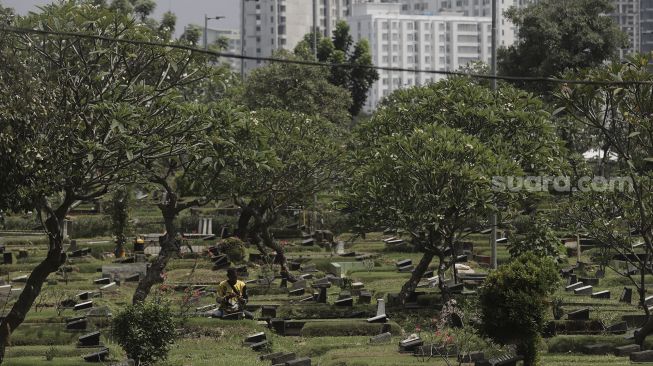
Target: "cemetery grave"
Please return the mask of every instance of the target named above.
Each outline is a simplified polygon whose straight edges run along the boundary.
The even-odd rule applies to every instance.
[[[193,365],[239,364],[244,365],[271,365],[275,362],[292,365],[389,364],[422,365],[415,353],[433,352],[434,343],[428,331],[415,332],[415,324],[427,324],[442,304],[437,284],[437,271],[433,264],[423,277],[418,288],[403,305],[396,305],[396,295],[420,259],[420,253],[393,251],[393,241],[407,239],[376,232],[349,242],[346,234],[334,240],[342,241],[335,250],[318,244],[308,245],[300,230],[287,240],[292,244],[286,246],[291,272],[299,280],[290,282],[267,270],[263,256],[253,247],[246,248],[246,262],[232,263],[214,247],[219,237],[205,240],[210,234],[205,219],[200,235],[189,235],[186,239],[197,251],[192,255],[185,253],[169,262],[162,295],[170,300],[177,311],[184,311],[181,334],[164,365],[182,365],[190,359]],[[111,255],[112,243],[109,237],[74,237],[78,252],[68,260],[69,272],[53,274],[44,286],[41,305],[29,313],[26,321],[12,336],[12,346],[8,347],[6,365],[17,365],[44,361],[47,349],[54,349],[54,362],[69,365],[84,365],[97,358],[109,364],[124,361],[124,352],[109,336],[110,318],[129,303],[134,290],[147,265],[128,250],[132,263],[120,263]],[[637,295],[621,277],[608,268],[602,276],[595,276],[596,265],[587,262],[580,271],[574,260],[569,260],[569,267],[561,272],[565,279],[556,294],[562,300],[563,316],[556,320],[551,313],[545,341],[548,350],[542,356],[547,365],[589,364],[622,365],[647,358],[649,354],[639,352],[624,337],[633,332],[643,314],[635,305]],[[214,291],[229,266],[237,266],[251,293],[247,309],[255,314],[255,320],[233,321],[206,317],[206,313],[216,308]],[[35,235],[18,235],[1,232],[0,241],[6,252],[18,252],[30,242],[29,255],[0,266],[6,284],[0,286],[0,294],[11,303],[21,289],[22,282],[45,252],[33,243],[43,243],[45,238]],[[473,294],[486,276],[488,268],[483,256],[489,255],[487,235],[479,232],[470,235],[459,262],[458,282],[454,282],[450,272],[445,276],[446,284],[460,301]],[[473,351],[480,364],[495,364],[512,359],[510,353],[496,354],[481,349]],[[193,304],[180,305],[185,291],[197,291],[198,297]],[[508,260],[505,246],[499,246],[499,262]],[[446,364],[435,356],[430,361],[438,366]],[[454,362],[459,354],[449,354],[449,359]],[[214,352],[221,352],[220,360],[215,359]]]

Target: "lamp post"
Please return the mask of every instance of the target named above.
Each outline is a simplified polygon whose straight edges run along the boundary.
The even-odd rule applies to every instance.
[[[492,8],[491,13],[492,18],[491,25],[491,73],[492,77],[491,82],[491,89],[496,92],[497,86],[497,82],[496,78],[497,74],[497,0],[492,0],[491,3]],[[497,212],[492,212],[490,217],[491,233],[489,241],[490,241],[491,255],[491,269],[497,269],[497,242],[496,244],[497,236]]]
[[[203,38],[204,44],[204,50],[208,52],[208,28],[207,30],[209,20],[217,20],[225,18],[225,16],[208,17],[205,13],[204,18],[204,31],[203,35],[204,39]]]

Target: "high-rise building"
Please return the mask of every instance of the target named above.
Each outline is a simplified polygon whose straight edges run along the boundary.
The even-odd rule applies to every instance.
[[[612,0],[615,9],[611,16],[619,26],[622,31],[627,35],[629,46],[620,50],[620,57],[623,58],[624,56],[634,52],[639,52],[642,48],[642,23],[640,23],[640,0]],[[641,0],[643,6],[647,1],[645,0]],[[653,12],[653,8],[648,11]]]
[[[239,0],[244,2],[244,14],[245,54],[249,56],[270,57],[276,49],[292,49],[303,39],[304,35],[311,32],[315,26],[323,35],[331,35],[337,20],[343,19],[350,14],[352,0]],[[245,66],[246,70],[256,67],[261,61],[246,61]]]
[[[648,53],[653,51],[653,0],[640,0],[640,7],[640,51],[643,53]]]
[[[369,39],[373,62],[376,66],[409,69],[432,70],[456,70],[474,61],[489,61],[491,54],[491,17],[467,16],[456,14],[427,15],[407,14],[401,10],[404,4],[374,2],[353,5],[352,14],[348,20],[354,40]],[[430,83],[442,76],[431,73],[417,73],[409,71],[395,71],[379,70],[379,79],[370,89],[364,111],[369,112],[373,111],[381,100],[396,89]]]

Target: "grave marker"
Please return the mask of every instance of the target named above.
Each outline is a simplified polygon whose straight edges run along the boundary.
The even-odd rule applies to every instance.
[[[632,298],[632,288],[624,287],[619,299],[619,302],[623,302],[626,303],[631,304]]]
[[[88,362],[104,362],[109,354],[109,349],[107,348],[103,348],[103,349],[97,352],[93,353],[83,356],[84,360]]]
[[[100,344],[100,331],[96,331],[79,337],[78,340],[78,347],[86,347],[99,346]]]
[[[349,307],[353,306],[353,298],[351,297],[347,297],[335,301],[335,305],[338,306],[345,306]]]
[[[574,290],[574,294],[577,295],[591,295],[592,293],[592,286],[583,286],[575,289]]]
[[[640,362],[653,362],[653,350],[646,350],[644,351],[633,352],[629,354],[630,360],[630,361],[635,363]]]
[[[66,330],[86,330],[87,326],[87,321],[85,317],[84,318],[71,321],[66,323]]]
[[[374,344],[384,344],[389,343],[392,339],[392,334],[389,332],[385,332],[370,338],[369,343]]]
[[[584,286],[582,282],[576,282],[576,283],[569,285],[565,287],[565,291],[572,291],[576,289]]]
[[[77,304],[74,306],[73,310],[76,311],[87,309],[93,307],[93,300]]]
[[[589,308],[585,308],[577,310],[576,310],[567,314],[568,320],[589,320]]]
[[[639,345],[633,344],[629,344],[631,345],[627,345],[616,347],[615,346],[614,352],[615,356],[622,356],[620,357],[628,356],[632,353],[634,352],[638,352],[641,350],[640,349]]]
[[[608,290],[603,290],[605,291],[601,291],[593,293],[592,293],[591,297],[593,298],[602,299],[610,299],[610,291]]]

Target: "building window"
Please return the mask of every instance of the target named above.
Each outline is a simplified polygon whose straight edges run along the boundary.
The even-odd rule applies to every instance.
[[[382,46],[382,50],[383,52],[387,52],[389,51],[389,47],[387,44]]]
[[[412,53],[413,51],[414,53],[414,46],[412,45],[408,45],[407,47],[407,51]]]
[[[387,56],[382,56],[382,62],[384,63],[388,63],[389,61],[389,57]]]
[[[388,29],[389,27],[388,23],[387,21],[383,21],[382,24],[382,29]]]
[[[393,56],[392,58],[392,62],[395,63],[399,62],[398,61],[398,56]]]
[[[393,52],[398,52],[398,46],[397,44],[393,44],[392,48]]]
[[[407,62],[409,63],[413,63],[414,61],[414,57],[412,56],[408,56],[407,58]]]
[[[387,41],[388,39],[388,35],[387,33],[383,33],[382,36],[382,40],[383,40]]]

